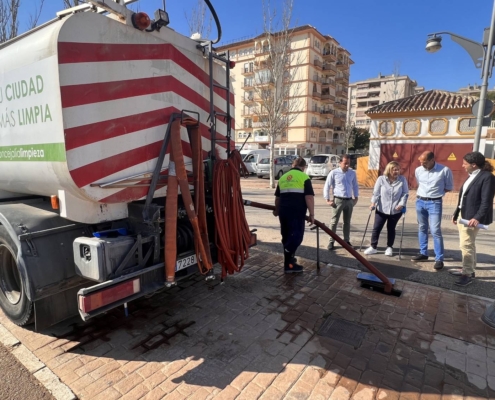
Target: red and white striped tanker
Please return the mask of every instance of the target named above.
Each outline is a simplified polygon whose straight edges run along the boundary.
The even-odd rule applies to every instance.
[[[133,0],[88,0],[85,4],[60,12],[58,18],[0,45],[0,308],[15,324],[24,325],[34,321],[38,330],[78,313],[85,320],[104,313],[129,302],[177,284],[179,280],[200,271],[208,279],[214,278],[213,267],[217,260],[222,268],[222,276],[240,270],[255,239],[247,224],[243,210],[239,171],[242,161],[238,153],[230,151],[233,104],[229,72],[232,65],[228,52],[216,54],[210,41],[192,40],[167,27],[169,17],[164,10],[157,10],[153,21],[145,14],[130,11],[125,5]],[[215,18],[220,35],[221,30],[211,3],[205,0]]]
[[[211,150],[207,121],[210,110],[210,98],[208,58],[197,47],[198,43],[166,27],[154,32],[137,30],[130,22],[133,12],[125,8],[126,21],[92,12],[79,12],[51,23],[0,48],[0,198],[22,194],[59,196],[63,216],[78,222],[94,222],[125,217],[127,212],[126,203],[145,197],[148,188],[141,185],[139,178],[153,172],[171,113],[184,109],[199,112],[204,152]],[[227,92],[215,89],[214,102],[216,110],[225,112]],[[214,62],[213,80],[225,86],[225,69]],[[226,124],[217,120],[218,137],[226,134]],[[225,143],[217,143],[221,157],[225,152]],[[164,196],[165,186],[155,192],[155,196]],[[180,134],[183,140],[188,141],[185,128]],[[185,145],[186,166],[190,155]],[[168,154],[162,167],[168,167]]]

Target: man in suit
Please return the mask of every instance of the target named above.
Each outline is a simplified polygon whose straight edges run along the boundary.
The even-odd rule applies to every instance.
[[[452,219],[452,222],[458,226],[460,243],[460,247],[462,255],[462,269],[453,269],[448,272],[461,277],[454,283],[459,286],[466,286],[472,283],[475,277],[476,257],[476,251],[475,240],[480,228],[477,226],[480,224],[487,225],[493,222],[493,203],[495,192],[495,177],[492,173],[493,167],[480,152],[472,152],[464,155],[462,166],[469,175],[467,179],[464,183],[459,193],[458,203]],[[459,223],[460,219],[467,220],[466,224]]]

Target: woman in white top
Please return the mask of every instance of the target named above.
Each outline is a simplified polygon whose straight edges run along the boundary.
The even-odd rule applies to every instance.
[[[369,255],[377,253],[377,247],[380,234],[386,222],[387,224],[387,247],[385,253],[388,256],[393,256],[393,245],[395,240],[396,228],[398,222],[402,214],[403,209],[406,205],[408,196],[408,185],[406,179],[400,173],[401,167],[397,162],[393,161],[387,164],[383,175],[378,178],[375,184],[373,194],[371,201],[370,210],[376,209],[375,217],[371,241],[371,246],[365,250],[364,254]]]

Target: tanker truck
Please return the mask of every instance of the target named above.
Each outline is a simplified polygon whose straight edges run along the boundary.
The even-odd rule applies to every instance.
[[[58,13],[55,19],[0,45],[0,307],[9,319],[21,326],[34,322],[37,331],[78,313],[84,321],[116,307],[126,307],[128,302],[175,285],[180,279],[201,272],[207,280],[213,278],[213,265],[219,261],[224,276],[240,269],[256,239],[246,223],[239,186],[239,159],[230,140],[234,102],[229,75],[232,64],[227,53],[218,54],[213,47],[214,41],[192,40],[168,27],[169,19],[166,10],[157,9],[152,20],[146,13],[130,11],[125,0],[90,0],[85,4]],[[206,0],[217,23],[218,19],[210,2]]]

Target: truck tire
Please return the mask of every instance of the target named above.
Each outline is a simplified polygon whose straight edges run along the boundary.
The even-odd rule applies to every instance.
[[[32,322],[33,303],[28,298],[25,291],[25,287],[18,268],[17,261],[17,247],[8,234],[3,226],[0,226],[0,306],[9,319],[17,325],[22,326]]]

